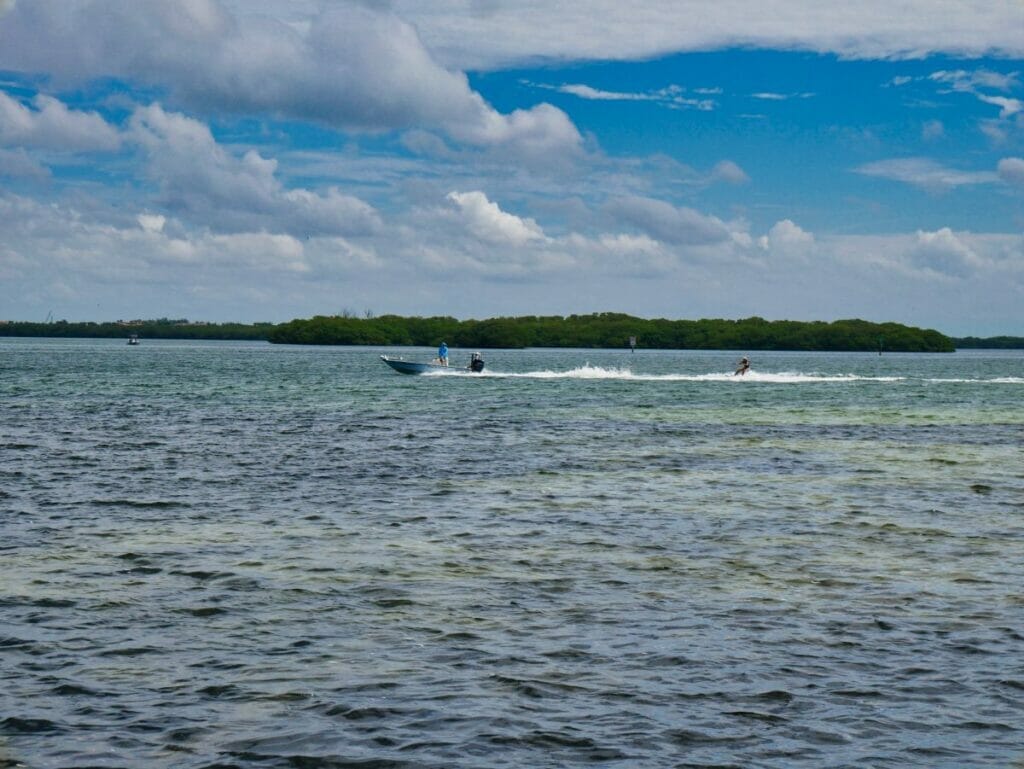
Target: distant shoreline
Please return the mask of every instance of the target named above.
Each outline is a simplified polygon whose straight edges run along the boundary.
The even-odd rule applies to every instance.
[[[1024,337],[1006,336],[953,338],[932,330],[891,323],[874,323],[860,320],[818,321],[770,321],[755,317],[737,320],[710,319],[694,320],[643,319],[616,313],[597,313],[588,315],[511,317],[461,321],[451,317],[351,316],[319,316],[282,323],[208,323],[166,319],[107,322],[0,322],[0,336],[58,338],[125,338],[136,334],[140,339],[247,340],[286,344],[377,346],[436,346],[441,340],[462,348],[521,348],[664,349],[771,351],[951,352],[958,349],[1024,349]]]
[[[636,347],[637,352],[649,351],[654,352],[688,351],[697,352],[737,352],[741,351],[755,353],[839,353],[843,352],[875,354],[878,350],[847,350],[843,351],[806,349],[796,350],[781,348],[758,348],[749,346],[740,348],[676,348]],[[938,353],[930,353],[923,351],[909,351],[883,350],[886,353],[925,354],[944,354],[962,352],[991,352],[1024,350],[1024,340],[1017,346],[998,346],[970,345],[961,347],[954,345],[954,350]],[[200,338],[181,336],[150,337],[150,341],[238,342],[275,344],[266,339],[255,338],[251,339],[206,337]],[[0,339],[48,339],[107,340],[120,338],[90,335],[14,335],[0,333]],[[476,349],[487,350],[513,349],[518,350],[555,350],[576,349],[601,351],[618,350],[628,350],[628,347],[525,347],[509,348],[476,346]],[[434,345],[414,345],[342,344],[333,345],[307,345],[311,346],[325,346],[381,348],[432,347]],[[146,341],[146,337],[140,337],[140,343]],[[451,349],[466,349],[456,346]]]
[[[381,317],[321,316],[282,323],[210,323],[165,319],[109,322],[48,322],[0,321],[0,336],[55,338],[126,338],[134,334],[143,339],[266,341],[277,344],[312,344],[366,346],[433,346],[444,340],[459,347],[494,348],[565,348],[620,349],[630,347],[631,338],[637,349],[691,349],[696,350],[944,352],[975,349],[1005,350],[1024,349],[1024,337],[1004,335],[992,337],[949,337],[936,331],[889,323],[878,324],[859,320],[833,321],[768,321],[758,318],[739,320],[650,320],[614,313],[567,316],[530,316],[461,321],[448,317]]]

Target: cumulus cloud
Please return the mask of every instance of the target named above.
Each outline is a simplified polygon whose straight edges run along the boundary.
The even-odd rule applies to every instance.
[[[403,230],[410,236],[403,245],[392,251],[408,264],[418,264],[441,275],[474,275],[485,279],[527,281],[548,285],[554,276],[578,278],[583,275],[646,278],[671,274],[681,264],[681,247],[665,243],[647,234],[609,230],[589,235],[571,232],[555,237],[547,235],[532,219],[519,217],[504,211],[479,191],[450,193],[445,197],[450,207],[446,210],[421,209],[413,225]]]
[[[910,184],[933,193],[945,192],[957,187],[967,185],[987,184],[997,180],[997,175],[991,171],[963,171],[946,167],[928,158],[915,157],[877,161],[860,166],[855,170],[862,175],[883,178]]]
[[[636,196],[627,196],[611,200],[603,206],[603,213],[616,223],[633,227],[665,243],[680,245],[698,245],[720,243],[730,240],[730,229],[724,222],[716,217],[706,215],[687,207],[677,207],[663,201]]]
[[[504,153],[512,153],[517,159],[531,163],[548,161],[559,164],[565,157],[578,155],[581,150],[582,138],[573,123],[564,112],[550,105],[542,104],[528,110],[518,109],[506,116],[486,107],[475,120],[448,122],[448,132],[454,138],[477,146],[498,148]]]
[[[33,99],[29,107],[0,90],[0,145],[66,151],[114,151],[120,146],[120,137],[117,130],[106,122],[98,113],[72,110],[55,98],[40,94]]]
[[[439,291],[449,312],[460,317],[490,317],[497,313],[590,311],[615,306],[639,314],[722,313],[732,306],[736,285],[755,280],[770,288],[747,297],[746,313],[791,318],[795,307],[806,317],[869,317],[886,320],[913,295],[915,311],[897,319],[951,331],[950,305],[980,294],[1008,319],[1016,316],[1024,270],[1024,239],[1020,235],[972,234],[948,229],[886,236],[812,236],[790,220],[781,220],[765,235],[770,251],[764,252],[743,232],[733,231],[725,241],[698,245],[668,243],[646,232],[624,231],[606,217],[597,233],[550,236],[529,220],[502,210],[481,193],[458,193],[460,200],[390,215],[387,226],[356,242],[339,236],[304,237],[259,231],[221,233],[145,209],[117,219],[114,210],[105,218],[64,204],[41,203],[0,190],[0,294],[9,317],[42,317],[55,306],[69,319],[168,316],[223,320],[282,320],[338,310],[338,298],[358,285],[361,307],[428,314],[436,311]],[[813,282],[802,259],[751,259],[752,253],[782,254],[785,247],[806,249],[814,258]],[[508,291],[508,281],[530,282],[528,291]],[[396,307],[394,285],[408,285]],[[489,239],[470,230],[470,221],[483,228]],[[581,288],[567,295],[565,284]]]
[[[199,241],[201,258],[205,265],[216,262],[244,265],[247,270],[271,270],[297,272],[308,272],[310,268],[305,259],[304,247],[300,241],[290,235],[259,232],[212,235]]]
[[[605,233],[590,241],[580,238],[576,239],[576,244],[588,263],[601,272],[647,278],[670,275],[680,265],[680,255],[664,243],[645,235],[637,235],[618,233]]]
[[[520,217],[502,211],[496,203],[491,202],[483,192],[477,191],[463,192],[451,191],[446,198],[455,204],[462,216],[462,220],[468,229],[481,239],[491,243],[521,245],[532,241],[545,240],[544,233],[534,220]]]
[[[1000,160],[997,166],[997,171],[1000,178],[1006,183],[1015,186],[1024,187],[1024,159],[1016,157],[1008,157]]]
[[[5,235],[0,243],[0,252],[29,257],[18,261],[22,269],[12,269],[11,278],[30,279],[36,287],[59,276],[71,284],[98,282],[114,285],[171,283],[184,292],[198,279],[195,269],[202,267],[204,280],[211,280],[217,292],[230,293],[234,282],[245,282],[255,275],[266,281],[267,272],[306,273],[312,270],[304,240],[284,233],[263,232],[219,233],[202,228],[189,228],[160,214],[139,212],[133,222],[118,223],[112,220],[86,217],[79,210],[61,205],[46,205],[12,195],[0,195],[0,221]]]
[[[165,216],[150,214],[138,214],[137,220],[141,228],[148,232],[162,232],[167,221]]]
[[[451,138],[485,148],[497,145],[528,156],[550,152],[560,154],[577,151],[582,137],[565,114],[547,104],[503,116],[470,87],[465,74],[442,67],[422,43],[415,27],[395,14],[356,3],[333,4],[303,25],[288,24],[266,16],[234,15],[216,0],[38,0],[17,5],[0,30],[0,68],[49,73],[64,81],[113,76],[166,88],[175,102],[195,108],[276,115],[316,121],[347,130],[382,131],[425,127],[445,131]]]
[[[804,252],[810,248],[815,242],[813,234],[806,231],[790,220],[786,219],[778,222],[763,236],[758,240],[758,244],[763,250],[776,252],[793,253]]]
[[[909,250],[908,257],[913,265],[951,277],[962,278],[984,265],[984,261],[976,253],[957,237],[950,228],[946,227],[934,232],[918,231],[915,245]]]
[[[379,214],[365,202],[332,188],[322,194],[302,189],[286,189],[276,177],[277,162],[251,150],[238,159],[218,144],[205,124],[179,113],[167,112],[158,104],[137,108],[129,122],[129,135],[147,154],[149,175],[159,187],[161,202],[170,210],[215,230],[240,231],[268,229],[300,236],[323,235],[356,235],[372,233],[380,226]]]

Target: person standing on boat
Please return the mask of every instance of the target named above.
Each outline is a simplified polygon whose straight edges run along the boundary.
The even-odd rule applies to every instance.
[[[441,365],[446,366],[448,365],[448,348],[445,342],[442,341],[438,349],[438,358]]]

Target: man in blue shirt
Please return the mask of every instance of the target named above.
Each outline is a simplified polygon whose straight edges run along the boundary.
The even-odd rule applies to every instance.
[[[442,341],[439,347],[438,352],[438,358],[442,366],[448,366],[448,348],[445,342]]]

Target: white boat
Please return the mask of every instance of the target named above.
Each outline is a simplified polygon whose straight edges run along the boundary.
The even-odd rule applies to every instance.
[[[421,362],[407,361],[401,358],[394,358],[384,355],[380,356],[381,360],[397,372],[412,375],[423,374],[432,372],[451,373],[458,371],[470,371],[476,373],[482,372],[485,363],[479,353],[473,353],[470,363],[465,369],[443,365],[438,362]]]

